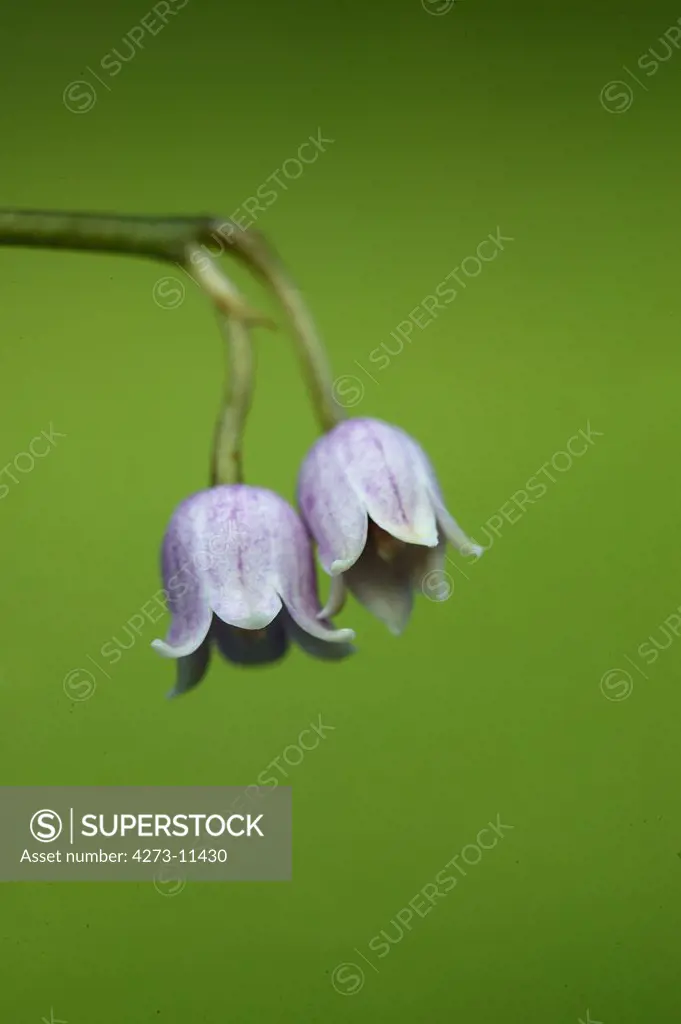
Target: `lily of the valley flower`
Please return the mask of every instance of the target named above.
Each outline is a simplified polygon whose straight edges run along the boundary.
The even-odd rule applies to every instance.
[[[335,630],[320,612],[313,553],[310,540],[297,513],[283,498],[269,490],[239,484],[213,487],[184,500],[171,518],[162,547],[162,574],[172,621],[166,640],[155,640],[151,645],[164,656],[178,660],[177,683],[170,697],[196,687],[206,674],[213,645],[230,662],[240,665],[261,665],[278,661],[287,653],[291,640],[312,656],[334,661],[352,653],[353,630]]]
[[[484,549],[469,539],[447,510],[433,469],[421,446],[401,429],[378,420],[357,418],[341,422],[317,441],[303,463],[298,482],[298,501],[302,516],[317,545],[322,568],[332,577],[330,597],[320,615],[325,618],[335,615],[343,605],[347,588],[396,635],[403,631],[411,615],[414,587],[420,587],[427,574],[443,569],[447,542],[460,552],[479,557]]]

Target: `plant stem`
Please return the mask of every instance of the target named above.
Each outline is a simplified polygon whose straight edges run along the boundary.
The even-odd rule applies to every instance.
[[[226,342],[227,362],[227,373],[223,400],[215,431],[211,467],[211,486],[235,484],[244,482],[242,449],[245,426],[252,400],[255,363],[249,330],[237,316],[225,316],[219,313],[218,320]],[[242,303],[238,290],[225,275],[219,274],[221,290],[227,295],[227,300],[237,306]],[[194,273],[198,281],[208,289],[215,269],[213,265],[195,261],[197,268]],[[196,245],[189,245],[187,252],[190,257],[200,251]]]
[[[213,216],[201,215],[190,217],[125,216],[114,214],[0,209],[0,245],[89,251],[141,256],[182,264],[194,276],[198,276],[188,265],[207,261],[212,268],[202,279],[202,285],[218,308],[225,314],[249,323],[271,323],[244,305],[233,290],[225,289],[224,282],[218,283],[220,275],[211,258],[228,251],[257,273],[273,291],[291,320],[309,390],[322,430],[329,430],[344,417],[334,397],[333,380],[324,348],[309,310],[278,256],[259,233]],[[207,249],[208,244],[218,242],[221,251],[216,254]]]
[[[344,413],[335,399],[334,382],[324,346],[320,338],[312,316],[300,292],[274,249],[259,232],[250,230],[234,234],[234,227],[230,225],[226,239],[234,254],[246,263],[251,270],[256,272],[273,291],[287,314],[292,324],[300,358],[315,411],[322,431],[329,431],[344,418]],[[217,235],[225,239],[223,224],[222,231],[214,220],[211,237],[214,241]]]
[[[95,251],[156,258],[161,260],[182,261],[188,244],[194,241],[211,221],[206,217],[159,217],[131,216],[114,214],[0,209],[0,245]]]

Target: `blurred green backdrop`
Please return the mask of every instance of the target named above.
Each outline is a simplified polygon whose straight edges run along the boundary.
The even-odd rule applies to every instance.
[[[184,701],[164,702],[174,668],[148,647],[166,624],[149,624],[114,666],[97,656],[160,587],[156,555],[168,518],[180,499],[206,484],[210,438],[222,382],[222,355],[211,312],[191,282],[157,284],[173,270],[135,259],[1,250],[0,465],[11,464],[41,430],[63,433],[51,451],[1,493],[3,784],[248,784],[319,716],[333,730],[289,775],[294,805],[294,881],[288,884],[191,884],[169,899],[149,885],[6,884],[0,887],[3,977],[0,1020],[33,1024],[52,1016],[69,1024],[422,1020],[630,1024],[680,1018],[681,820],[678,794],[681,643],[664,623],[681,603],[678,544],[679,292],[678,108],[681,66],[673,5],[572,4],[567,7],[405,0],[389,3],[168,3],[153,15],[141,0],[98,6],[37,2],[3,11],[1,205],[170,213],[233,212],[276,172],[283,183],[257,223],[280,250],[313,307],[352,413],[378,416],[410,430],[430,451],[454,514],[475,538],[495,544],[475,567],[452,558],[447,602],[419,601],[410,629],[398,640],[352,603],[338,620],[357,629],[361,651],[349,664],[324,666],[295,653],[277,669],[247,674],[216,663],[203,686]],[[259,385],[246,448],[249,480],[293,497],[296,470],[316,431],[288,336],[259,333]],[[398,940],[397,915],[496,816],[513,828]],[[463,281],[456,296],[399,351],[391,332],[496,230],[513,240]],[[296,180],[281,169],[318,130],[330,143]],[[96,689],[89,700],[69,700],[62,681],[78,667],[93,673]],[[544,492],[520,514],[507,504],[543,468]],[[594,441],[580,457],[556,456],[588,424]],[[257,286],[237,273],[253,301],[270,308]],[[384,343],[397,353],[379,363],[369,355]]]

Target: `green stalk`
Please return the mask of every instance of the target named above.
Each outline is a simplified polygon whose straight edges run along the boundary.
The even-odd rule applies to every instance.
[[[114,214],[0,209],[0,245],[94,251],[142,256],[171,261],[182,261],[188,244],[195,241],[211,222],[208,217],[160,217],[130,216]]]
[[[226,342],[227,370],[224,394],[214,436],[211,467],[211,486],[244,483],[243,460],[243,440],[246,422],[252,401],[255,367],[253,348],[248,328],[237,316],[225,316],[219,313],[218,320]],[[193,274],[199,283],[209,290],[213,284],[211,280],[216,268],[203,259],[194,261],[197,268]],[[238,306],[241,302],[238,290],[225,275],[220,274],[220,285],[230,301]],[[187,250],[190,258],[201,252],[196,245],[190,245]]]
[[[304,375],[321,430],[325,432],[332,429],[344,418],[344,413],[336,401],[334,394],[334,382],[326,352],[307,304],[276,252],[261,234],[252,230],[236,232],[233,225],[219,225],[217,221],[213,221],[213,230],[210,236],[213,240],[219,235],[235,255],[260,276],[275,294],[291,322]]]
[[[311,398],[322,430],[328,431],[344,417],[334,397],[333,380],[324,348],[307,305],[276,253],[261,234],[214,216],[129,216],[116,214],[0,209],[0,245],[33,248],[46,248],[139,256],[180,264],[198,279],[192,265],[209,264],[213,270],[201,283],[221,313],[246,323],[272,325],[270,320],[251,310],[241,300],[233,287],[226,287],[213,262],[213,258],[228,251],[264,280],[274,293],[290,319]],[[219,253],[212,252],[208,247],[216,242],[220,247]]]

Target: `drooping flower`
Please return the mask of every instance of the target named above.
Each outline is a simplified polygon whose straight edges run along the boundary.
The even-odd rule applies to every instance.
[[[413,603],[413,591],[432,573],[443,572],[447,541],[462,554],[480,556],[484,549],[469,539],[447,510],[433,469],[423,449],[402,429],[375,419],[356,418],[343,421],[319,438],[305,459],[298,480],[298,502],[303,520],[317,544],[321,564],[332,579],[330,595],[321,617],[336,615],[344,603],[347,589],[395,634],[401,633],[409,620]]]
[[[162,575],[172,621],[165,641],[157,639],[151,645],[165,657],[178,659],[177,681],[171,697],[196,687],[206,674],[213,646],[228,660],[237,665],[263,665],[281,660],[292,641],[314,657],[336,661],[352,653],[353,630],[335,628],[321,615],[311,542],[297,513],[283,498],[269,490],[238,484],[212,487],[188,498],[177,508],[167,528],[162,547]]]

